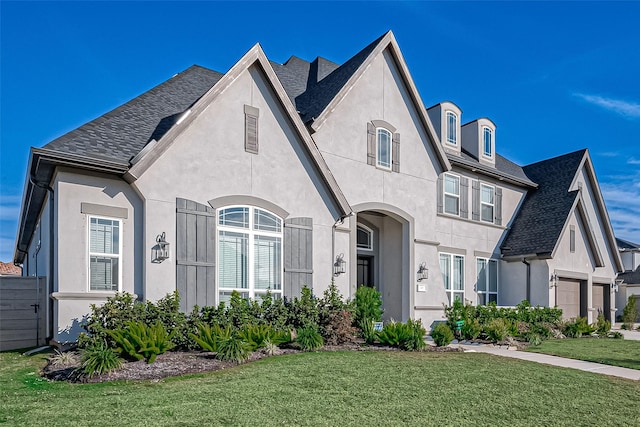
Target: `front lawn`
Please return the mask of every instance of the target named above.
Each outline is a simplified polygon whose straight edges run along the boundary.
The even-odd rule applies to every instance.
[[[227,370],[157,381],[86,384],[51,383],[40,378],[36,371],[43,365],[44,356],[25,357],[15,353],[0,353],[0,422],[9,425],[40,425],[109,426],[296,425],[509,425],[640,425],[640,413],[636,407],[640,397],[640,383],[596,374],[476,353],[353,352],[304,353],[270,358]]]
[[[548,340],[537,346],[530,346],[527,351],[542,353],[586,361],[634,369],[640,369],[640,341],[613,339],[579,338],[573,339]]]

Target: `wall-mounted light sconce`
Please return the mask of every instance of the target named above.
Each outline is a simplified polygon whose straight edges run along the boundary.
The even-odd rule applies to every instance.
[[[426,267],[426,263],[422,262],[419,266],[419,268],[417,272],[417,281],[421,282],[420,281],[428,279],[428,274],[429,270]]]
[[[160,263],[165,260],[169,258],[170,254],[170,244],[166,240],[166,236],[164,231],[156,237],[156,245],[152,249],[152,262],[156,263]]]
[[[344,254],[339,254],[336,258],[335,262],[333,266],[334,276],[338,276],[346,272],[346,261],[344,261]]]
[[[619,292],[619,286],[623,284],[624,282],[624,280],[622,279],[616,279],[613,285],[613,289],[615,293]]]
[[[557,285],[558,277],[555,273],[551,275],[549,280],[551,283],[550,288],[556,287]]]

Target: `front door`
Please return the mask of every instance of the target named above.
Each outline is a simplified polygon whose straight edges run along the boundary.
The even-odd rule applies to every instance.
[[[363,286],[374,287],[373,266],[373,256],[365,256],[359,255],[357,258],[357,287]]]

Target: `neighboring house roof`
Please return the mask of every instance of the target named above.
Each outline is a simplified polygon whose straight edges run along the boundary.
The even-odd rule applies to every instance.
[[[503,256],[523,256],[528,255],[551,256],[560,237],[570,213],[579,194],[579,190],[569,191],[571,185],[585,155],[586,150],[580,150],[572,153],[535,163],[524,167],[523,171],[530,179],[538,184],[538,188],[528,192],[522,205],[514,220],[501,248]]]
[[[477,171],[502,181],[502,180],[510,182],[514,184],[527,187],[536,188],[537,184],[530,179],[525,173],[522,167],[512,162],[499,154],[496,155],[495,167],[489,166],[482,163],[475,157],[462,148],[460,155],[452,153],[447,153],[447,157],[452,164],[473,171]]]
[[[11,275],[21,276],[22,274],[22,268],[11,263],[0,262],[0,276],[4,276]]]
[[[635,271],[631,271],[620,273],[617,275],[617,279],[622,279],[624,284],[640,284],[640,267],[638,267]]]
[[[618,249],[622,251],[640,251],[640,245],[618,238],[616,238],[616,241]]]

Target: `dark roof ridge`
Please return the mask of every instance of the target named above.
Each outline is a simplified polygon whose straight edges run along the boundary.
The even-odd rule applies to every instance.
[[[540,164],[559,160],[559,159],[567,157],[576,155],[579,153],[582,155],[588,151],[587,147],[582,149],[576,150],[575,151],[563,154],[550,158],[540,160],[536,162],[525,165],[523,168],[527,168],[535,166]]]

